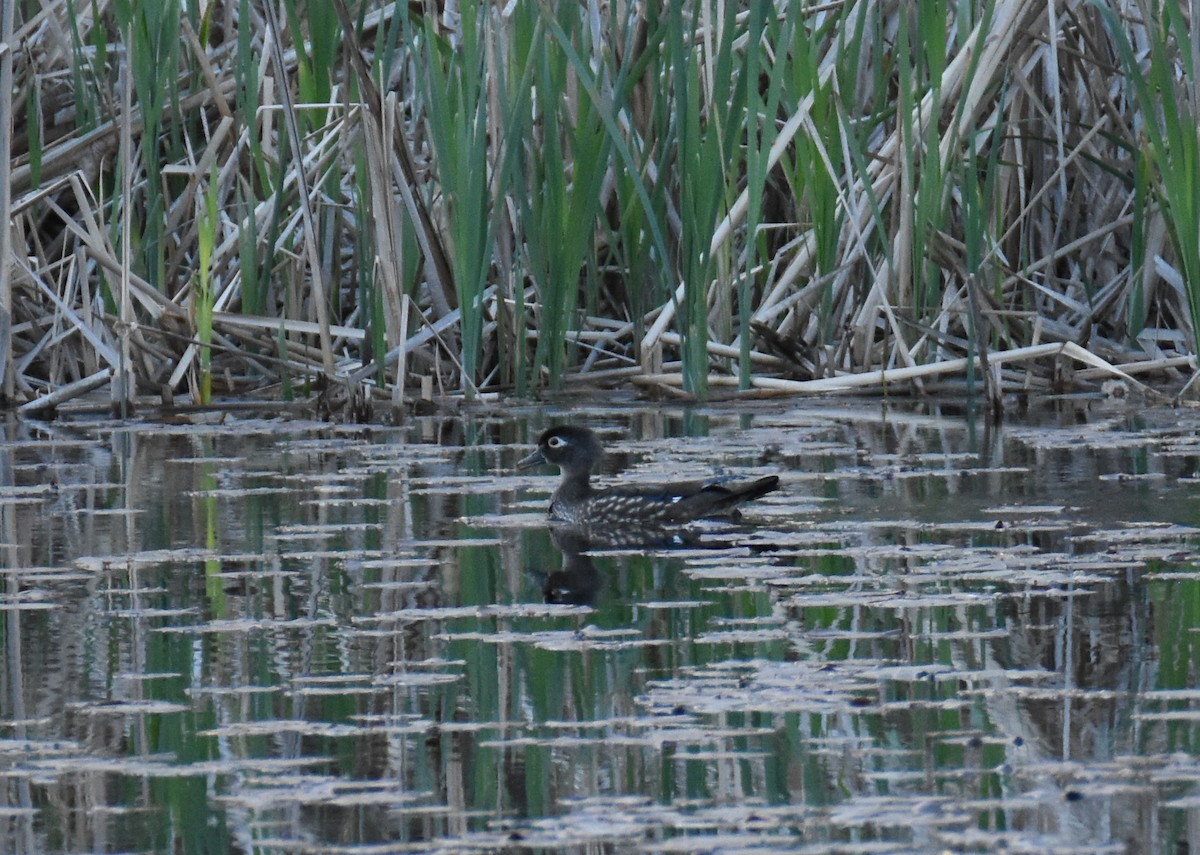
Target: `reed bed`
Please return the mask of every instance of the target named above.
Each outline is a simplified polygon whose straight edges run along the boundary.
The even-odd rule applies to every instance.
[[[421,4],[63,0],[17,4],[0,21],[0,106],[12,125],[0,137],[0,212],[10,212],[12,263],[0,265],[0,355],[7,401],[37,413],[108,384],[115,409],[151,398],[199,404],[244,392],[290,399],[321,390],[327,411],[364,419],[381,405],[399,412],[413,397],[527,395],[589,383],[686,396],[880,390],[925,392],[950,382],[1001,407],[1007,390],[1054,391],[1106,378],[1174,394],[1191,391],[1200,331],[1200,114],[1195,7],[1151,1],[767,2]]]

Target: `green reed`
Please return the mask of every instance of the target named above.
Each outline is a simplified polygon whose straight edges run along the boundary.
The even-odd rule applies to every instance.
[[[373,243],[369,229],[364,227],[357,230],[354,236],[358,298],[357,302],[365,317],[366,337],[363,348],[363,363],[373,362],[376,366],[375,381],[382,387],[386,382],[384,363],[387,350],[387,329],[384,300],[384,289],[376,278],[373,262]],[[355,218],[358,223],[367,224],[371,219],[366,158],[360,154],[356,170]]]
[[[741,143],[747,94],[746,74],[737,74],[734,41],[739,34],[735,22],[739,4],[730,1],[711,5],[698,2],[689,5],[691,20],[685,19],[682,4],[672,4],[666,16],[666,49],[674,87],[672,104],[674,163],[680,218],[679,271],[683,286],[683,304],[677,308],[682,346],[684,389],[702,398],[708,393],[709,287],[724,287],[716,282],[719,265],[711,246],[714,230],[728,207],[731,186],[735,186],[744,153]],[[692,49],[692,33],[700,22],[706,35],[702,50]],[[706,20],[705,12],[715,18]]]
[[[232,70],[236,84],[236,100],[239,118],[248,131],[247,138],[249,153],[250,186],[273,187],[272,171],[263,151],[261,135],[257,132],[257,120],[260,104],[261,81],[259,77],[260,66],[253,43],[254,30],[247,26],[238,28],[236,58]],[[238,0],[239,20],[251,20],[251,0]]]
[[[844,148],[837,100],[831,86],[821,83],[819,65],[822,47],[838,28],[847,26],[845,20],[834,18],[819,26],[798,20],[791,28],[790,40],[786,29],[780,29],[777,41],[785,49],[790,49],[794,61],[783,64],[780,100],[786,114],[794,114],[810,98],[809,131],[797,137],[792,151],[783,157],[783,173],[789,196],[797,204],[799,221],[810,231],[814,247],[810,278],[827,283],[820,288],[818,301],[819,337],[822,343],[832,341],[835,335],[833,300],[835,290],[832,275],[837,268],[840,241],[845,215],[840,186],[844,172]],[[852,58],[861,41],[861,37],[850,37],[846,53]]]
[[[449,251],[460,318],[462,388],[469,395],[473,393],[481,358],[484,292],[493,255],[493,235],[488,177],[489,159],[488,93],[483,84],[488,72],[484,64],[485,41],[490,35],[487,7],[464,9],[460,44],[454,49],[427,18],[422,29],[409,32],[409,43],[420,51],[417,69],[423,91],[430,138],[436,157],[438,177],[444,197],[444,213],[449,225]]]
[[[200,344],[199,353],[200,376],[199,393],[201,405],[208,405],[212,398],[211,355],[214,297],[211,273],[212,254],[219,222],[218,207],[218,176],[216,164],[214,159],[203,197],[203,207],[198,226],[198,264],[196,273],[197,287],[193,292],[196,320],[197,338]]]
[[[945,67],[946,30],[945,3],[939,0],[918,4],[914,15],[900,13],[896,50],[899,85],[897,89],[897,117],[902,139],[910,143],[900,148],[902,185],[915,191],[900,200],[908,208],[900,214],[901,227],[908,225],[897,263],[901,302],[910,302],[915,316],[922,317],[936,309],[940,296],[938,283],[939,272],[928,256],[928,241],[931,234],[945,225],[941,221],[947,202],[947,185],[944,179],[945,170],[939,154],[939,127],[937,121],[924,121],[920,103],[927,95],[932,103],[928,116],[941,116],[941,80]]]
[[[41,183],[42,162],[44,151],[44,143],[42,137],[42,126],[41,103],[36,91],[31,87],[27,102],[29,160],[31,176],[31,186],[35,188],[39,187]]]
[[[537,144],[524,147],[522,159],[528,190],[516,199],[526,228],[525,243],[531,274],[539,296],[538,333],[532,369],[536,375],[545,370],[553,387],[561,383],[569,331],[573,326],[581,290],[590,290],[582,273],[594,251],[595,221],[599,213],[601,184],[610,165],[611,140],[600,114],[608,105],[595,103],[585,91],[568,101],[575,84],[573,67],[563,44],[571,44],[579,56],[600,49],[598,45],[585,45],[587,34],[577,10],[565,5],[554,11],[543,7],[536,15],[554,14],[565,43],[541,37],[542,27],[532,14],[515,24],[530,35],[516,43],[526,42],[532,71]]]
[[[632,311],[634,328],[640,328],[643,313],[669,292],[659,286],[671,277],[666,223],[672,185],[662,179],[671,153],[665,146],[654,146],[664,135],[669,121],[669,99],[657,97],[655,81],[665,72],[661,48],[665,30],[653,9],[647,9],[648,37],[640,55],[634,51],[633,32],[628,32],[621,50],[629,62],[605,78],[606,66],[602,66],[598,75],[577,52],[570,37],[554,16],[543,16],[543,23],[562,49],[574,69],[576,83],[593,106],[604,106],[596,113],[611,138],[615,197],[620,219],[618,244],[610,248],[613,263],[622,260],[627,301],[615,308]],[[640,109],[632,103],[641,95],[650,106]],[[623,111],[630,120],[629,129],[622,120]],[[651,170],[660,180],[650,180]]]
[[[1144,158],[1150,185],[1166,225],[1185,288],[1195,349],[1200,352],[1200,192],[1200,138],[1197,133],[1200,111],[1196,93],[1200,90],[1200,70],[1195,65],[1195,19],[1189,23],[1178,3],[1158,2],[1138,7],[1152,15],[1145,23],[1155,37],[1148,40],[1149,53],[1144,64],[1136,58],[1123,21],[1107,5],[1100,6],[1145,121],[1142,129],[1145,136],[1139,151],[1135,174],[1143,168],[1141,162]],[[1135,300],[1140,299],[1140,289],[1134,290]],[[1147,218],[1141,217],[1143,231]]]
[[[98,103],[98,82],[102,81],[109,86],[112,82],[105,73],[108,66],[108,41],[101,27],[93,27],[85,34],[81,33],[78,12],[74,4],[66,4],[67,21],[70,29],[73,55],[71,68],[72,88],[75,96],[73,105],[76,125],[82,130],[92,130],[100,120],[100,107]],[[91,9],[94,15],[96,11],[94,2]]]
[[[1148,310],[1145,282],[1148,276],[1146,236],[1148,228],[1152,176],[1149,159],[1139,156],[1135,162],[1133,181],[1133,196],[1134,226],[1132,230],[1130,251],[1131,283],[1129,299],[1129,338],[1136,341],[1146,325]]]
[[[128,41],[125,45],[126,57],[142,121],[140,176],[140,196],[137,207],[139,240],[143,271],[149,281],[160,286],[164,284],[165,252],[163,242],[164,219],[167,201],[163,191],[162,166],[179,151],[181,60],[181,17],[178,5],[160,0],[138,4],[130,0],[114,0],[113,6],[120,31]],[[170,120],[171,132],[164,135],[165,123]]]
[[[760,263],[769,257],[766,238],[758,231],[763,219],[762,212],[769,173],[769,152],[777,137],[776,117],[782,99],[785,63],[770,63],[763,49],[764,39],[777,49],[790,41],[796,23],[794,17],[787,17],[768,30],[774,19],[768,3],[756,2],[750,5],[746,23],[747,35],[745,74],[747,80],[756,82],[747,88],[745,158],[748,199],[743,268],[738,282],[737,305],[739,355],[738,372],[740,388],[749,388],[752,372],[750,358],[752,338],[750,325],[754,309],[753,298],[756,284],[767,279],[758,272]],[[760,93],[757,82],[764,73],[768,81],[765,93]]]
[[[292,37],[292,43],[297,51],[297,86],[300,103],[324,103],[329,101],[336,68],[336,51],[341,35],[340,26],[332,3],[304,3],[302,11],[296,0],[285,0],[284,6],[289,27],[293,34],[302,34],[301,38]]]

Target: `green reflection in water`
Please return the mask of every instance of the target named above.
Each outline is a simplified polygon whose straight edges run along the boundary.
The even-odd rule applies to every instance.
[[[1169,534],[1151,523],[1189,520],[1196,500],[1181,479],[1195,463],[1124,434],[1113,422],[1091,438],[1077,424],[982,440],[999,468],[979,475],[960,424],[940,420],[926,460],[912,440],[930,425],[892,413],[885,427],[833,423],[810,458],[785,417],[771,430],[769,462],[786,476],[787,491],[767,504],[751,550],[599,552],[572,565],[542,523],[529,478],[515,487],[505,464],[519,453],[490,439],[522,433],[507,421],[369,435],[317,426],[308,431],[143,437],[55,451],[59,493],[0,505],[12,544],[3,622],[2,737],[61,742],[64,759],[28,772],[48,747],[0,749],[8,802],[34,806],[31,820],[5,837],[6,851],[162,850],[225,851],[249,841],[284,840],[290,849],[427,841],[483,847],[563,828],[598,848],[615,846],[601,819],[627,819],[658,841],[688,835],[702,848],[720,831],[781,847],[803,826],[803,843],[889,841],[916,847],[911,826],[878,817],[936,818],[929,804],[953,819],[919,832],[951,852],[964,828],[1011,835],[1025,846],[1061,821],[1087,847],[1156,834],[1147,851],[1169,852],[1196,821],[1187,801],[1196,790],[1195,643],[1200,619],[1195,534]],[[715,443],[672,446],[670,465],[718,456],[730,423],[709,415],[685,426]],[[567,569],[582,575],[588,608],[545,609],[547,581]],[[180,774],[165,777],[111,764],[165,755]],[[634,433],[652,441],[665,419],[647,415]],[[740,448],[721,463],[756,467],[761,457]],[[16,487],[42,476],[17,454]],[[825,502],[798,512],[786,504],[810,495]],[[655,442],[640,442],[629,458],[657,456]],[[133,708],[136,701],[179,704],[167,712]],[[257,770],[258,759],[298,764]],[[1112,474],[1163,476],[1122,482]]]

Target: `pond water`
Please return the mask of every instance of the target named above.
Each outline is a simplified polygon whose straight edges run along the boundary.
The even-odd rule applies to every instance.
[[[1200,555],[1197,516],[1200,413],[1082,399],[1050,403],[991,428],[961,408],[841,401],[693,408],[616,402],[597,410],[515,408],[377,429],[229,415],[216,424],[73,421],[11,425],[0,449],[0,852],[371,853],[415,851],[734,852],[1198,852],[1200,838]],[[685,548],[596,548],[555,533],[544,518],[554,471],[513,471],[542,428],[569,421],[596,427],[609,448],[604,475],[632,480],[778,473],[782,489],[752,504],[737,528],[702,526]]]

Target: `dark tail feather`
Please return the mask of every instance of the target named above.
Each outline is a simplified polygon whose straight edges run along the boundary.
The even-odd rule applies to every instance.
[[[744,503],[761,497],[779,488],[780,480],[778,476],[767,476],[745,484],[739,484],[719,487],[723,494],[712,505],[705,515],[722,515],[727,514],[738,517],[738,506]]]
[[[745,502],[758,498],[778,488],[780,481],[777,476],[767,476],[754,481],[740,484],[728,483],[708,484],[698,491],[693,492],[665,506],[662,514],[656,517],[656,523],[684,523],[703,518],[718,518],[727,517],[736,519],[739,515],[738,506]]]
[[[732,491],[733,495],[731,497],[733,504],[738,504],[759,498],[777,489],[780,483],[779,477],[774,475],[764,477],[744,485],[740,485]]]

